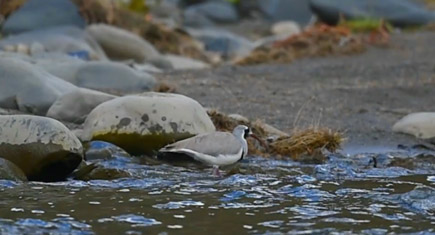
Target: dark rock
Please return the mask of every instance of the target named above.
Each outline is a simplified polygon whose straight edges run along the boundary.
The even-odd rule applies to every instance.
[[[5,22],[2,31],[5,34],[14,34],[32,30],[54,26],[65,25],[74,25],[80,27],[85,27],[85,20],[80,16],[78,8],[69,0],[29,0],[19,9],[10,15]]]
[[[337,24],[341,15],[346,19],[357,19],[362,18],[379,19],[383,19],[398,27],[421,25],[435,21],[435,13],[430,12],[416,3],[405,0],[363,0],[365,1],[357,0],[310,0],[310,5],[312,10],[320,19],[320,20],[329,24]]]

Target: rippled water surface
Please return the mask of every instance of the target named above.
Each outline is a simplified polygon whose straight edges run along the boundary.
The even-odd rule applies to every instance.
[[[390,232],[431,234],[435,232],[435,178],[434,155],[406,151],[392,154],[378,154],[330,155],[327,163],[320,165],[302,164],[287,160],[275,160],[250,157],[233,169],[226,169],[225,172],[238,172],[221,178],[211,176],[211,169],[205,168],[173,166],[164,163],[152,165],[144,164],[142,159],[118,156],[100,163],[107,168],[114,168],[128,171],[131,177],[112,180],[70,181],[54,183],[19,183],[8,181],[0,181],[0,233],[56,234],[60,233],[71,234],[139,234],[164,232],[193,234],[216,233],[259,233],[288,232],[312,233],[341,232],[375,234],[382,234]],[[414,167],[405,167],[412,154]],[[396,156],[403,158],[402,163],[393,163]],[[377,168],[373,167],[373,158],[376,158]]]

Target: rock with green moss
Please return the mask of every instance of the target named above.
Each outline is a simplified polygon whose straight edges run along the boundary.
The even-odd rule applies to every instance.
[[[0,158],[0,179],[4,180],[23,181],[27,181],[27,178],[23,171],[13,163],[6,159],[2,158]]]
[[[84,125],[84,129],[82,137],[84,141],[100,140],[112,143],[134,155],[150,154],[169,143],[202,133],[214,131],[215,127],[203,107],[196,101],[183,95],[163,93],[148,92],[140,95],[128,96],[113,99],[97,106],[88,116]]]
[[[82,160],[83,156],[83,148],[81,143],[71,131],[60,122],[50,118],[27,115],[4,115],[0,117],[0,156],[12,162],[22,170],[29,180],[46,181],[57,181],[65,179],[79,164]]]

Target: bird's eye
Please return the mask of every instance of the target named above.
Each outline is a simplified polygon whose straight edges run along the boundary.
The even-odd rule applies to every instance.
[[[248,128],[246,128],[244,132],[244,137],[247,138],[248,137],[250,133],[250,129]]]

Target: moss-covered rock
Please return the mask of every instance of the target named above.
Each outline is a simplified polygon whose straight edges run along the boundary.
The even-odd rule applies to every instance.
[[[202,106],[194,100],[182,95],[150,92],[139,95],[116,98],[101,104],[94,109],[88,116],[84,125],[83,140],[87,141],[94,140],[100,140],[112,143],[120,147],[133,155],[150,154],[169,143],[202,133],[214,131],[215,127]]]
[[[75,135],[66,127],[61,123],[53,119],[44,117],[25,115],[5,115],[0,117],[0,156],[16,164],[25,174],[29,180],[48,181],[55,181],[62,180],[72,172],[78,165],[82,161],[83,151],[82,145]]]

